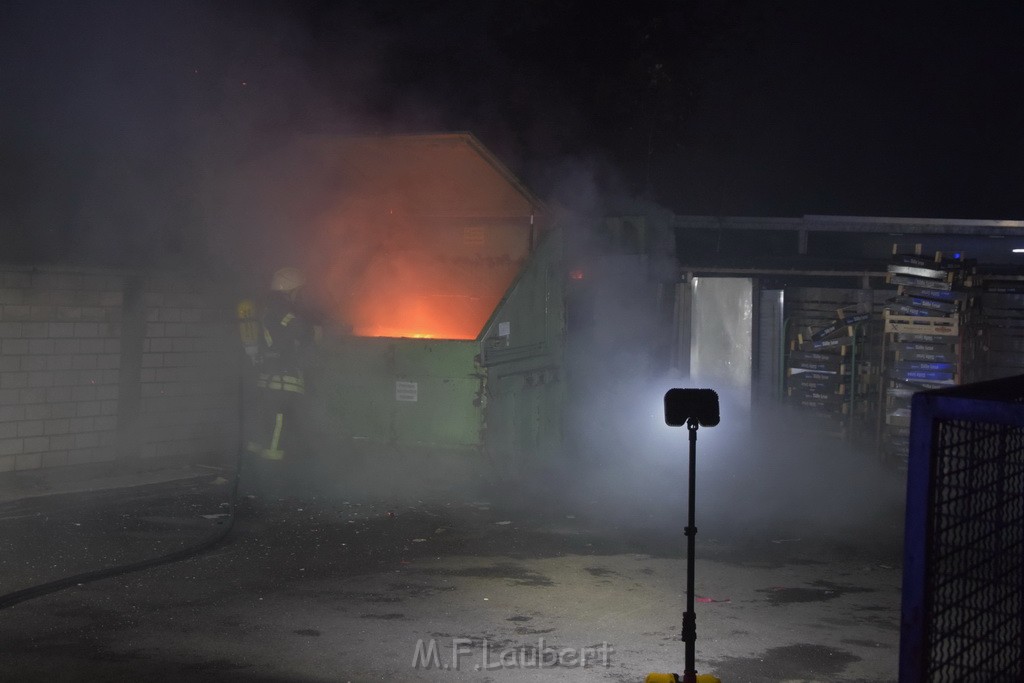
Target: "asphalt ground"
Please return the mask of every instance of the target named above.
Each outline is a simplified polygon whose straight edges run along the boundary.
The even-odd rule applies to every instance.
[[[624,517],[600,499],[507,489],[428,498],[317,496],[241,498],[230,535],[214,549],[186,560],[76,586],[0,610],[0,681],[123,681],[641,681],[649,671],[682,671],[684,651],[679,632],[684,603],[685,546],[678,506]],[[697,536],[697,666],[727,681],[895,681],[898,650],[900,563],[898,525],[891,514],[888,523],[832,533],[709,521]],[[231,485],[224,477],[208,476],[156,484],[24,499],[0,504],[0,591],[5,593],[76,573],[148,558],[189,546],[224,528]]]

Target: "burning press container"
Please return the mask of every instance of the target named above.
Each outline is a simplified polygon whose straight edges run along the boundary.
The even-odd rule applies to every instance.
[[[561,445],[561,415],[565,391],[562,364],[565,329],[561,233],[546,221],[540,202],[470,134],[332,139],[330,155],[340,161],[340,173],[350,198],[339,219],[348,227],[338,233],[350,242],[344,262],[326,266],[327,298],[352,332],[328,341],[318,382],[330,431],[344,442],[416,452],[459,451],[485,459],[506,475],[555,456]]]

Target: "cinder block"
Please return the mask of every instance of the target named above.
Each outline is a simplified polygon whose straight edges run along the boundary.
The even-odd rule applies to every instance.
[[[20,389],[28,386],[28,382],[29,372],[9,372],[0,374],[0,389]]]
[[[100,401],[95,400],[91,401],[82,401],[78,402],[77,417],[87,417],[96,416],[101,414],[102,404]]]
[[[44,430],[44,434],[50,436],[67,434],[69,431],[69,419],[50,419],[45,421]]]
[[[36,355],[48,355],[54,353],[55,343],[52,339],[31,339],[29,342],[29,353]]]
[[[15,455],[23,452],[23,440],[16,438],[0,440],[0,456],[9,455]]]
[[[76,402],[88,401],[92,401],[96,400],[97,390],[97,386],[88,383],[87,385],[72,386],[72,400]]]
[[[79,338],[84,338],[97,337],[99,334],[99,324],[94,322],[80,322],[78,323],[74,323],[74,337]]]
[[[56,370],[51,372],[53,372],[54,382],[54,386],[75,386],[81,383],[82,380],[80,371],[68,370]],[[85,383],[89,383],[87,379]]]
[[[181,309],[177,308],[164,307],[164,308],[157,309],[159,312],[159,321],[163,322],[176,323],[182,321],[181,314]]]
[[[11,436],[28,437],[42,436],[44,433],[44,420],[26,420],[17,423],[17,434]]]
[[[82,307],[78,306],[55,306],[56,321],[65,322],[74,322],[82,320]]]
[[[100,369],[117,369],[120,365],[120,356],[117,354],[102,354],[97,356],[97,367]]]
[[[107,401],[102,401],[101,413],[104,415],[116,415],[118,412],[118,401],[114,400]]]
[[[18,405],[4,405],[0,407],[0,422],[11,422],[23,419],[25,418],[26,406]]]
[[[84,322],[94,321],[93,322],[107,321],[111,319],[109,314],[110,309],[98,306],[84,306],[80,308],[81,314],[80,319]]]
[[[28,340],[24,339],[12,339],[4,338],[0,344],[0,353],[7,355],[24,355],[29,353],[29,347]]]
[[[121,350],[121,344],[119,339],[103,339],[103,348],[102,353],[111,354],[120,354]]]
[[[96,448],[79,449],[69,450],[67,459],[68,465],[85,464],[90,463],[99,462],[101,457],[100,449]]]
[[[90,274],[82,274],[80,289],[85,290],[94,291],[98,292],[108,288],[108,279],[106,275],[96,274]]]
[[[21,366],[19,369],[26,372],[39,371],[46,370],[48,366],[48,357],[39,355],[21,356]]]
[[[33,387],[48,387],[54,385],[54,373],[49,371],[36,371],[28,373],[28,386]]]
[[[58,467],[67,466],[68,451],[51,451],[42,454],[41,468],[45,468]]]
[[[188,325],[180,323],[166,323],[164,326],[164,336],[171,337],[180,337],[193,336],[187,333]]]
[[[188,365],[188,354],[180,353],[169,353],[163,355],[163,361],[162,365],[165,367],[179,367]]]
[[[99,438],[98,433],[94,432],[85,432],[75,434],[75,448],[91,448],[99,446]]]
[[[65,434],[58,434],[50,436],[50,444],[52,450],[66,450],[72,448],[74,443],[74,434],[67,433]]]
[[[56,312],[55,307],[47,305],[31,305],[30,321],[47,322],[54,321],[56,318]]]
[[[3,279],[3,287],[10,289],[29,289],[32,285],[32,278],[30,272],[10,272],[4,272]]]
[[[6,287],[7,286],[0,288],[0,304],[22,304],[25,299],[25,292],[21,289]]]
[[[99,298],[99,292],[86,290],[73,291],[72,305],[79,306],[98,306]]]
[[[0,439],[10,439],[18,436],[18,432],[19,422],[0,422]]]
[[[69,418],[69,431],[74,434],[93,431],[94,429],[94,421],[92,417],[85,417],[77,418]]]
[[[27,387],[19,390],[19,400],[24,404],[32,404],[45,402],[47,388],[43,387]]]
[[[87,338],[79,340],[78,353],[83,354],[96,354],[103,353],[105,339],[96,338]]]
[[[81,286],[81,275],[70,273],[62,273],[41,271],[33,274],[32,285],[33,289],[68,290],[78,290]]]
[[[15,456],[15,470],[27,470],[40,468],[42,463],[42,456],[41,452],[33,452],[31,453],[25,453]]]
[[[119,393],[119,385],[102,385],[97,387],[96,398],[101,401],[112,400],[117,400]]]
[[[80,341],[76,339],[56,339],[55,344],[54,353],[72,355],[79,352],[80,345]]]
[[[98,416],[94,418],[94,426],[97,431],[101,433],[101,445],[103,442],[102,434],[107,432],[112,433],[116,428],[117,421],[116,417],[111,415],[112,416]]]
[[[2,308],[2,319],[6,321],[27,321],[31,319],[31,307],[28,305],[4,305]]]
[[[70,355],[53,355],[46,357],[47,369],[54,371],[63,371],[72,369],[74,356]]]
[[[70,338],[75,336],[75,323],[59,322],[48,323],[49,327],[48,336],[54,338]]]
[[[12,455],[8,455],[6,456],[0,456],[0,472],[6,472],[13,471],[15,466],[15,462],[16,458]]]
[[[63,402],[70,402],[72,390],[70,386],[56,386],[54,387],[47,388],[45,399],[48,403],[53,404]]]
[[[0,355],[0,372],[5,372],[18,371],[22,369],[22,361],[27,356],[4,356]]]
[[[165,336],[165,324],[161,323],[147,323],[145,327],[145,336],[149,338],[161,337]]]
[[[120,308],[123,304],[123,295],[121,291],[101,291],[99,294],[99,305],[103,306]]]
[[[0,318],[4,322],[0,322],[0,337],[7,339],[13,339],[22,337],[23,322],[12,322],[5,318]]]
[[[141,361],[142,368],[151,368],[162,367],[164,363],[163,360],[164,354],[158,353],[143,353]]]
[[[52,418],[73,418],[77,416],[77,402],[65,402],[63,403],[58,403],[50,404]]]
[[[48,341],[51,349],[53,345],[53,340],[45,339],[48,335],[48,323],[44,322],[27,322],[23,323],[22,336],[30,339],[30,346],[33,341]],[[48,353],[52,353],[52,351],[45,351]]]
[[[24,406],[24,419],[29,420],[44,420],[52,416],[52,405],[47,403],[38,403]]]
[[[54,292],[51,290],[33,288],[25,291],[24,303],[35,306],[47,306],[55,304],[54,297]]]
[[[97,368],[98,356],[91,354],[86,355],[80,354],[73,357],[73,369],[78,370],[93,370]]]
[[[49,437],[43,436],[36,436],[34,437],[29,437],[24,439],[23,450],[24,453],[38,453],[44,451],[49,450],[50,444]]]
[[[176,350],[173,345],[179,340],[174,340],[167,338],[156,338],[149,340],[149,347],[148,351],[155,353],[162,353]]]

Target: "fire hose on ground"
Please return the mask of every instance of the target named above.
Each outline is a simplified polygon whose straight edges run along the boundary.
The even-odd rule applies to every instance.
[[[222,522],[222,527],[196,543],[163,555],[135,562],[106,567],[69,576],[48,582],[0,595],[0,610],[25,601],[59,591],[63,589],[142,570],[194,557],[216,546],[224,540],[232,530],[235,522],[239,484],[244,456],[244,443],[242,431],[244,416],[244,383],[240,382],[238,397],[239,419],[238,454],[228,506],[227,518]]]

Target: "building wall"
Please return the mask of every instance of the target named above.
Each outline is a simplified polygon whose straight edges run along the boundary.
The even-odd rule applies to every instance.
[[[172,460],[216,460],[228,453],[237,431],[237,394],[230,297],[211,285],[182,273],[138,274],[112,270],[40,268],[0,266],[0,474],[99,463],[132,468],[155,468]]]

